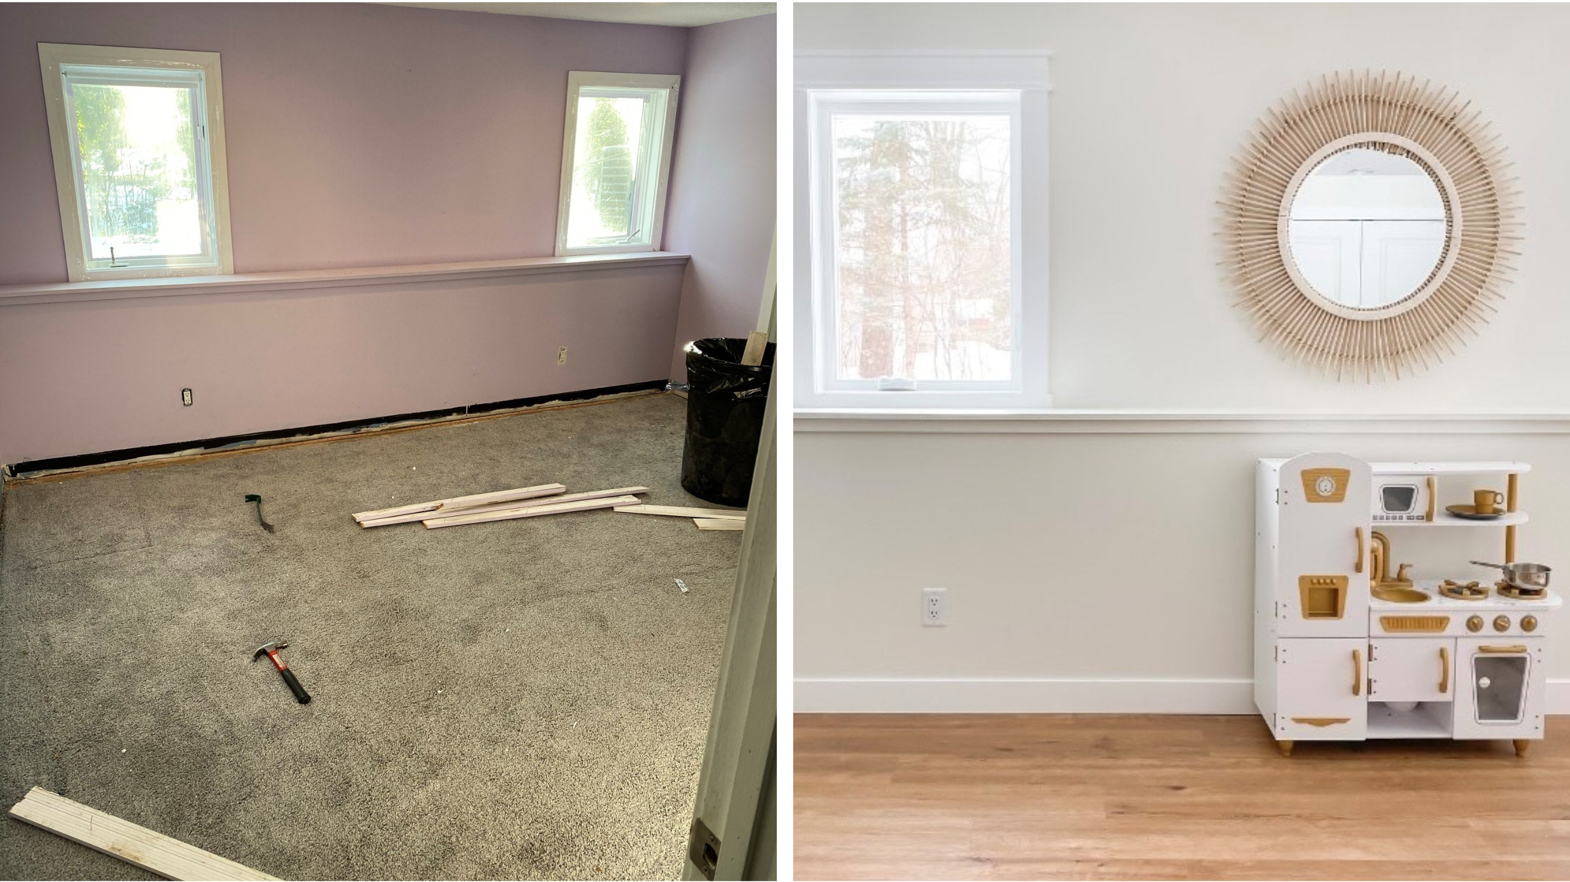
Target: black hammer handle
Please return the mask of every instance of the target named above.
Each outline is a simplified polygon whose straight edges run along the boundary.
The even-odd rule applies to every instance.
[[[281,675],[288,685],[298,702],[305,705],[311,701],[311,697],[301,685],[291,670],[286,668],[280,671]]]

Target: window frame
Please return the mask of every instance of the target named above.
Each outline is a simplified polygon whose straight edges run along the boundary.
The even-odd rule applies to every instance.
[[[661,250],[681,77],[677,75],[569,71],[568,76],[555,255],[562,256],[635,252],[655,252]],[[655,111],[659,119],[641,128],[640,168],[657,167],[657,176],[650,191],[647,179],[638,186],[640,208],[649,211],[649,240],[617,244],[568,246],[568,238],[576,141],[577,113],[581,91],[598,89],[654,91],[658,99]]]
[[[797,277],[806,283],[797,288],[795,405],[802,409],[1036,410],[1052,404],[1047,383],[1047,55],[896,55],[796,56],[796,175],[808,185],[797,190]],[[833,112],[849,109],[876,113],[895,108],[923,111],[938,106],[951,113],[1009,111],[1011,144],[1011,237],[1010,241],[1013,357],[1010,381],[918,381],[916,391],[879,389],[877,380],[839,380],[835,375],[836,276],[834,237],[837,222],[829,125]]]
[[[68,277],[71,282],[122,279],[234,274],[233,266],[219,53],[211,52],[39,43],[39,52]],[[126,266],[105,266],[88,254],[88,224],[69,96],[65,93],[64,68],[89,67],[103,70],[95,79],[123,82],[192,87],[192,100],[201,102],[201,131],[197,132],[197,188],[205,238],[212,250],[197,257],[132,257]]]

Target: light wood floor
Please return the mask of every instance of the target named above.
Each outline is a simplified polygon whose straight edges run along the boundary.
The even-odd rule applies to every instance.
[[[1336,744],[1299,742],[1293,758],[1282,758],[1259,717],[1055,715],[796,715],[794,725],[794,874],[796,879],[1570,879],[1570,717],[1551,718],[1548,738],[1518,760],[1508,742],[1403,741]]]

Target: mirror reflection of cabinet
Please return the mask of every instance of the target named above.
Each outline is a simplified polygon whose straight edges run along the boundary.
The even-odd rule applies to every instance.
[[[1443,260],[1449,230],[1444,197],[1430,170],[1414,159],[1375,142],[1352,146],[1326,157],[1305,177],[1291,200],[1288,250],[1301,278],[1327,300],[1353,309],[1380,309],[1422,291]]]

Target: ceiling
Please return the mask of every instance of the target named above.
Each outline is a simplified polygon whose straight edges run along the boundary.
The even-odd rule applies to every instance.
[[[566,3],[395,2],[384,5],[393,5],[590,21],[689,27],[699,26],[774,13],[777,6],[772,2],[646,2]]]

